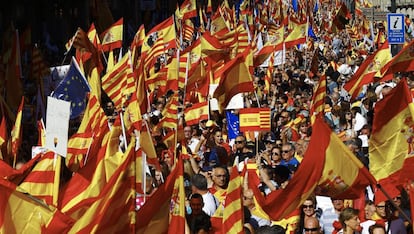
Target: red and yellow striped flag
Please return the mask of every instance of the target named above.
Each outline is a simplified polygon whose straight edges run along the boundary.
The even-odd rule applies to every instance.
[[[383,77],[381,81],[385,81],[393,78],[393,74],[399,72],[404,72],[413,71],[414,69],[414,40],[407,45],[407,46],[403,47],[401,51],[395,56],[394,56],[390,62],[386,64],[382,69],[381,67],[381,73]]]
[[[239,110],[239,118],[240,130],[241,132],[254,131],[270,131],[271,125],[271,113],[269,108],[244,108]]]
[[[289,21],[292,25],[293,30],[290,33],[284,40],[286,50],[287,49],[296,46],[296,45],[305,43],[308,31],[308,24],[305,20],[305,22],[300,22],[293,20]]]
[[[324,75],[320,77],[318,84],[312,98],[310,107],[311,123],[312,125],[315,121],[316,116],[325,114],[324,113],[324,109],[326,93],[326,76]]]
[[[242,202],[242,178],[239,174],[237,166],[238,165],[234,165],[231,172],[230,176],[230,180],[228,185],[226,199],[225,197],[223,216],[222,220],[223,224],[223,228],[222,229],[223,233],[244,233],[243,227],[244,221],[244,214]]]
[[[22,189],[26,192],[35,197],[43,200],[50,205],[56,205],[57,198],[58,194],[55,193],[55,186],[59,186],[59,180],[55,179],[59,179],[60,171],[60,160],[58,154],[55,159],[55,152],[49,151],[42,155],[39,162],[34,166],[32,170],[24,180],[18,187]]]

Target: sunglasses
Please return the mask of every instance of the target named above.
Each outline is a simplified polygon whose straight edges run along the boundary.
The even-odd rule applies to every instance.
[[[272,155],[278,155],[280,154],[276,152],[272,152]]]
[[[240,144],[244,143],[244,141],[235,141],[236,144]]]
[[[288,153],[292,150],[285,150],[283,151],[281,152],[283,153]]]
[[[312,205],[302,205],[302,209],[309,208],[314,208],[314,206]]]
[[[304,231],[307,232],[315,232],[319,230],[319,228],[304,228]]]

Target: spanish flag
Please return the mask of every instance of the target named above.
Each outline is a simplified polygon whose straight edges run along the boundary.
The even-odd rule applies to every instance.
[[[374,77],[380,77],[380,71],[383,66],[391,60],[391,55],[388,42],[386,42],[373,54],[367,57],[356,72],[349,81],[345,83],[344,88],[350,94],[352,99],[355,99],[362,90],[363,85],[368,84],[374,82]]]
[[[269,108],[243,108],[245,109],[240,109],[239,114],[239,122],[240,130],[241,132],[254,131],[270,131],[271,125],[270,116],[271,118],[271,112]]]
[[[104,32],[103,32],[101,36],[102,38],[102,42],[101,46],[103,51],[110,51],[114,49],[122,47],[123,33],[123,18],[121,18],[108,29]]]
[[[393,57],[391,61],[384,66],[381,70],[381,73],[384,78],[382,79],[383,81],[388,80],[393,78],[393,74],[399,72],[404,72],[413,71],[414,69],[414,40],[413,40],[406,46],[395,56]]]
[[[292,20],[291,21],[292,27],[293,29],[291,33],[286,37],[284,41],[286,50],[287,49],[296,46],[296,45],[305,43],[308,31],[308,22],[299,22]]]
[[[403,179],[405,180],[414,179],[412,168],[414,168],[414,104],[410,92],[408,88],[406,79],[402,79],[395,88],[380,101],[376,103],[374,111],[374,119],[372,129],[372,134],[369,143],[369,148],[370,170],[380,184],[385,184],[390,183],[396,185],[401,184]]]
[[[175,178],[174,187],[172,194],[171,201],[171,215],[170,224],[168,229],[168,233],[185,233],[185,222],[186,224],[185,213],[186,209],[185,208],[186,196],[185,198],[184,182],[183,175],[184,171],[183,166],[183,159],[179,158],[176,166],[178,171]]]
[[[239,54],[233,59],[227,63],[222,68],[215,72],[214,76],[219,78],[220,80],[219,84],[213,95],[218,101],[222,108],[224,109],[230,101],[233,96],[239,93],[255,91],[254,90],[250,69],[250,64],[252,64],[252,61],[248,61],[251,53],[250,46],[244,52]]]
[[[184,114],[187,125],[192,125],[197,124],[202,120],[208,120],[209,108],[208,102],[206,101],[204,102],[196,103],[192,105],[192,106],[185,109]]]
[[[313,127],[314,131],[307,150],[301,164],[296,172],[285,188],[273,191],[265,197],[261,193],[257,186],[258,177],[256,173],[248,173],[249,186],[253,191],[258,202],[262,208],[269,216],[273,220],[279,220],[286,217],[301,205],[306,198],[313,193],[315,189],[319,186],[317,190],[320,195],[326,195],[341,198],[358,198],[368,184],[375,183],[375,179],[372,176],[359,160],[348,149],[324,121],[323,118],[317,117]]]

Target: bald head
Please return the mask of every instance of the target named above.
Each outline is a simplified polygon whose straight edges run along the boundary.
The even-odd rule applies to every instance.
[[[307,217],[304,222],[304,233],[321,233],[321,231],[319,221],[316,217]]]

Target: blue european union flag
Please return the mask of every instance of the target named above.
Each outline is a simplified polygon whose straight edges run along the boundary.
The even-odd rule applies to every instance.
[[[239,127],[239,116],[232,113],[231,111],[227,110],[226,113],[227,124],[228,132],[228,138],[230,139],[234,139],[238,136],[240,132]]]
[[[298,11],[298,1],[296,0],[292,0],[292,7],[295,13],[299,12]]]
[[[308,30],[308,36],[312,38],[316,41],[318,39],[315,33],[314,33],[312,25],[309,25]]]
[[[79,116],[84,110],[86,106],[87,102],[87,93],[90,92],[90,87],[87,81],[84,76],[80,71],[79,66],[74,58],[72,56],[72,61],[68,71],[65,77],[58,85],[52,94],[52,97],[63,100],[71,102],[71,113],[70,118],[73,119]]]

